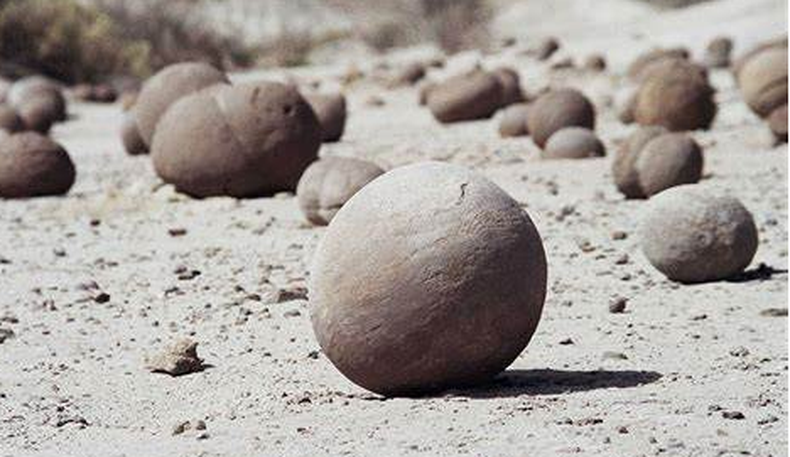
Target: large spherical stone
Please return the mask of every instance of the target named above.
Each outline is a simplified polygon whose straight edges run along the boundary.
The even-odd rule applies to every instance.
[[[768,118],[768,124],[777,142],[783,143],[787,143],[788,139],[788,119],[787,106],[786,104],[772,111]]]
[[[775,109],[787,103],[788,93],[788,70],[787,47],[774,46],[766,49],[756,54],[744,63],[738,74],[739,87],[744,99],[752,111],[762,117],[766,117]]]
[[[605,147],[598,137],[591,130],[581,127],[566,127],[554,133],[549,139],[543,151],[543,157],[550,159],[578,159],[594,157],[603,157],[605,154]]]
[[[698,144],[690,137],[682,133],[672,133],[659,136],[651,140],[643,147],[634,164],[635,168],[643,194],[649,197],[671,187],[686,184],[696,183],[701,179],[704,159],[702,151]]]
[[[343,94],[338,93],[332,94],[308,93],[302,94],[314,111],[321,127],[323,142],[334,142],[339,141],[343,134],[346,122],[347,113],[346,108],[346,100]]]
[[[614,159],[612,163],[612,174],[618,190],[628,198],[645,198],[646,196],[639,182],[639,177],[635,167],[635,163],[645,145],[650,141],[660,135],[668,133],[668,130],[660,126],[646,126],[638,129],[631,134],[616,151]]]
[[[493,71],[493,75],[498,79],[501,87],[501,107],[505,107],[516,103],[524,102],[524,95],[521,88],[519,75],[513,68],[503,67]]]
[[[327,225],[344,204],[355,194],[368,183],[385,172],[381,168],[370,162],[353,158],[337,157],[326,157],[312,163],[304,172],[298,184],[296,192],[300,208],[308,220],[315,225]]]
[[[732,68],[732,73],[737,77],[744,64],[750,60],[754,56],[767,49],[778,47],[787,49],[788,45],[787,36],[785,36],[763,42],[752,48],[733,61]]]
[[[32,130],[43,134],[47,134],[58,119],[61,105],[58,98],[47,93],[44,93],[36,95],[17,106],[17,112],[24,125],[26,130]]]
[[[684,185],[664,191],[650,200],[647,213],[641,224],[641,244],[643,252],[652,265],[671,280],[687,283],[696,283],[724,279],[742,272],[752,260],[758,247],[758,235],[751,213],[736,199],[729,196],[718,195],[697,185]]]
[[[26,198],[30,197],[65,194],[71,187],[75,180],[75,168],[67,152],[59,145],[50,139],[40,134],[33,132],[24,132],[5,136],[0,143],[0,198]]]
[[[488,180],[458,165],[429,162],[402,167],[386,173],[360,190],[335,216],[317,250],[311,274],[310,294],[313,328],[324,353],[343,374],[364,388],[386,395],[412,395],[486,381],[507,367],[527,345],[540,319],[546,291],[546,261],[541,239],[531,220],[517,202]]]
[[[529,105],[525,103],[517,103],[505,108],[502,113],[498,129],[500,136],[505,137],[525,136],[529,134],[527,123],[527,119],[529,111]]]
[[[204,88],[218,84],[229,83],[226,75],[219,70],[205,63],[188,62],[171,65],[163,69],[146,81],[143,86],[137,99],[136,108],[138,127],[141,135],[147,145],[151,145],[155,130],[158,123],[169,107],[183,96],[194,93]]]
[[[154,135],[151,153],[156,172],[165,182],[173,184],[180,191],[198,197],[221,195],[237,197],[251,197],[268,195],[280,191],[293,190],[306,167],[316,159],[321,137],[320,125],[311,107],[293,87],[276,83],[253,83],[234,86],[214,86],[184,97],[171,106],[159,122],[161,126]]]
[[[436,119],[443,123],[447,123],[483,119],[491,117],[501,105],[502,88],[498,78],[491,73],[480,71],[473,72],[452,77],[432,88],[427,95],[427,105]]]
[[[133,112],[127,112],[124,116],[121,127],[120,132],[122,143],[126,152],[130,155],[135,155],[148,154],[148,147],[143,140],[139,132],[135,116]]]
[[[543,148],[547,140],[557,131],[565,127],[578,126],[594,130],[595,122],[595,110],[591,102],[580,92],[574,89],[558,89],[543,93],[531,106],[528,117],[528,129],[534,141],[539,147]]]
[[[6,104],[0,104],[0,129],[10,133],[18,132],[25,129],[24,123],[14,108]]]
[[[655,72],[651,77],[644,82],[638,91],[634,111],[635,120],[641,125],[661,125],[672,131],[703,129],[709,128],[716,114],[717,109],[714,99],[714,91],[708,83],[701,78],[675,71]]]

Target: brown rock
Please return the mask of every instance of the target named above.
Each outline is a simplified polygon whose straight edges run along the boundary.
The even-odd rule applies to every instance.
[[[543,157],[549,159],[578,159],[594,157],[603,157],[605,154],[605,148],[603,144],[593,131],[583,127],[567,127],[559,130],[552,135],[547,142],[543,153]]]
[[[788,68],[787,47],[774,46],[757,53],[744,63],[737,76],[738,83],[742,96],[752,111],[761,117],[766,117],[775,109],[787,103]]]
[[[139,132],[134,112],[127,112],[124,116],[120,131],[122,143],[126,152],[130,155],[137,155],[148,154],[149,151]]]
[[[25,132],[8,135],[0,142],[0,198],[27,198],[31,197],[66,194],[75,181],[75,168],[67,152],[59,145],[43,135],[33,132]]]
[[[498,129],[500,136],[505,137],[527,136],[529,133],[527,123],[527,119],[529,111],[529,105],[525,103],[516,103],[504,109],[500,118],[499,128]]]
[[[428,94],[427,105],[438,122],[447,123],[483,119],[491,117],[497,109],[501,106],[502,88],[498,78],[491,73],[476,70],[470,73],[454,76],[434,87]]]
[[[161,119],[162,131],[154,135],[151,153],[156,172],[164,181],[175,185],[178,190],[197,197],[224,195],[236,197],[252,197],[272,194],[281,191],[293,191],[305,168],[316,159],[321,137],[321,128],[311,107],[293,87],[276,83],[252,83],[235,86],[214,86],[185,97],[175,103]]]
[[[616,151],[614,159],[612,163],[612,174],[618,190],[628,198],[647,198],[639,182],[639,178],[635,166],[636,161],[645,145],[653,139],[660,135],[668,133],[668,130],[660,126],[649,126],[647,127],[641,127],[630,135]]]
[[[528,129],[534,141],[542,149],[549,137],[557,131],[565,127],[576,126],[594,129],[595,123],[595,110],[591,102],[580,91],[565,88],[552,90],[540,96],[531,106],[528,116]]]
[[[647,143],[638,155],[634,165],[641,189],[645,196],[649,197],[671,187],[686,184],[696,183],[701,179],[703,166],[703,156],[701,148],[691,137],[682,133],[671,133],[658,136]]]
[[[347,113],[346,110],[346,100],[343,94],[339,93],[329,94],[311,93],[302,94],[315,113],[321,127],[323,142],[334,142],[339,141],[343,134],[346,122]]]
[[[504,67],[495,70],[492,72],[499,82],[502,89],[501,98],[501,107],[506,107],[515,103],[519,103],[524,101],[524,96],[520,84],[520,78],[517,72],[511,68]]]
[[[146,369],[152,372],[159,373],[165,373],[174,376],[179,376],[201,371],[205,368],[202,359],[198,357],[196,350],[198,343],[188,339],[182,339],[167,347],[164,352],[155,356],[151,357],[146,360]]]
[[[710,85],[699,76],[694,76],[693,70],[688,67],[684,70],[679,70],[679,66],[665,68],[665,71],[656,71],[644,82],[637,92],[634,113],[635,121],[642,125],[660,125],[672,131],[692,130],[709,128],[717,112],[717,108],[714,99],[714,91]]]
[[[783,143],[787,143],[788,139],[788,126],[787,105],[785,104],[773,110],[768,119],[768,124],[777,142]]]

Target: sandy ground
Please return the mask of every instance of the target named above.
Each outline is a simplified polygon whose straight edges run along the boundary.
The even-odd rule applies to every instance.
[[[639,252],[637,228],[644,201],[624,201],[611,182],[610,157],[578,161],[542,161],[529,139],[499,139],[495,120],[441,127],[417,103],[414,89],[389,91],[364,83],[349,91],[350,119],[344,142],[324,147],[321,153],[360,156],[388,167],[435,158],[471,166],[495,181],[525,206],[540,230],[549,258],[549,293],[540,326],[527,350],[492,385],[422,399],[383,399],[350,384],[319,351],[311,330],[304,292],[310,257],[324,229],[307,226],[292,195],[240,201],[224,198],[192,200],[159,183],[147,157],[126,157],[117,138],[119,107],[72,104],[74,120],[57,127],[53,135],[68,148],[78,168],[78,182],[67,197],[3,202],[0,214],[0,327],[14,333],[0,345],[0,456],[451,455],[566,455],[787,456],[787,319],[769,310],[787,308],[787,146],[774,147],[766,128],[745,108],[727,71],[714,71],[721,111],[711,132],[694,132],[706,153],[704,185],[737,195],[753,213],[760,233],[760,247],[750,270],[762,263],[780,272],[697,286],[673,285],[653,269]],[[610,150],[632,129],[618,123],[608,103],[620,83],[616,75],[554,70],[508,52],[483,59],[488,66],[505,61],[519,68],[527,87],[568,84],[583,89],[599,106],[598,132]],[[175,378],[146,371],[143,358],[186,335],[199,342],[198,352],[210,366],[201,372]],[[751,22],[758,25],[787,10],[781,2],[759,1]],[[650,46],[647,41],[610,50],[616,61]],[[304,69],[302,77],[328,79],[344,68]],[[207,430],[172,433],[178,423],[205,420]],[[625,314],[609,314],[608,305],[618,297],[628,300]],[[710,4],[681,13],[708,19]],[[476,55],[461,55],[449,67],[465,66]],[[378,108],[365,103],[375,93],[386,103]],[[766,26],[764,39],[778,33]]]

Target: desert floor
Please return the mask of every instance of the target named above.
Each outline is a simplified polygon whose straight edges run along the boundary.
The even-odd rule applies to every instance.
[[[633,128],[617,122],[611,102],[621,84],[622,62],[657,43],[686,43],[701,48],[699,27],[682,36],[667,31],[678,22],[707,24],[706,40],[719,33],[733,33],[738,49],[781,33],[787,6],[775,1],[723,1],[721,21],[716,22],[709,4],[642,20],[665,32],[661,39],[634,38],[605,51],[615,65],[606,73],[551,69],[511,49],[487,56],[472,53],[456,56],[434,79],[479,59],[488,67],[504,62],[519,68],[528,91],[546,85],[580,87],[598,105],[598,132],[611,152],[606,158],[571,161],[544,161],[530,139],[500,139],[495,120],[440,126],[418,102],[415,88],[388,90],[366,81],[349,87],[350,117],[343,143],[322,146],[322,153],[364,157],[388,168],[429,158],[464,164],[489,177],[524,205],[541,232],[549,261],[549,290],[541,324],[525,352],[491,385],[419,399],[386,399],[370,394],[347,381],[320,352],[311,330],[305,291],[311,254],[325,229],[307,226],[292,195],[248,200],[221,198],[194,200],[159,182],[147,157],[126,157],[117,136],[120,107],[72,103],[73,120],[55,128],[54,135],[70,152],[79,172],[76,185],[67,197],[2,202],[0,216],[0,328],[14,331],[0,346],[0,456],[439,455],[589,455],[612,456],[667,455],[787,455],[787,145],[774,147],[766,127],[744,106],[728,70],[711,72],[721,110],[711,131],[692,133],[706,150],[704,185],[737,195],[752,212],[760,232],[760,248],[748,273],[738,280],[691,286],[672,284],[650,266],[639,250],[638,224],[644,201],[625,201],[613,185],[610,171],[611,153]],[[176,378],[146,371],[144,359],[180,337],[193,337],[208,369]],[[302,81],[334,81],[348,68],[345,64],[289,72]],[[610,30],[594,38],[569,36],[566,52],[613,42],[628,30]],[[173,434],[178,423],[205,420],[206,429]],[[626,313],[610,314],[608,305],[617,298],[627,298]],[[236,75],[239,80],[282,76],[281,71]],[[369,103],[371,95],[384,99],[383,107]]]

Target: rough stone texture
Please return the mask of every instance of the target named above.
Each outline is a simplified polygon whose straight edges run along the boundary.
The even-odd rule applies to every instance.
[[[684,185],[665,191],[650,200],[648,210],[641,224],[641,244],[643,252],[652,265],[671,280],[687,283],[697,283],[725,279],[742,272],[750,263],[758,247],[758,233],[751,214],[735,197],[720,195],[696,185]]]
[[[470,73],[457,75],[433,87],[427,94],[427,105],[434,116],[439,122],[447,123],[483,119],[491,117],[501,105],[502,87],[497,77],[487,72],[477,70]]]
[[[64,194],[68,192],[75,180],[75,168],[67,152],[58,144],[46,137],[34,132],[23,132],[6,136],[0,143],[0,198],[23,198]]]
[[[578,159],[605,156],[605,148],[603,144],[593,131],[583,127],[566,127],[554,133],[549,139],[543,152],[543,157],[550,159]]]
[[[531,106],[528,117],[528,129],[534,141],[539,147],[543,148],[546,142],[552,134],[565,127],[576,126],[594,129],[595,125],[595,109],[590,101],[578,90],[566,88],[552,90],[540,96]]]
[[[311,164],[304,172],[298,184],[296,192],[300,208],[308,221],[316,225],[327,225],[344,204],[358,191],[375,178],[384,173],[383,169],[371,162],[352,158],[340,157],[325,157]]]
[[[198,343],[189,339],[183,339],[174,343],[168,347],[161,353],[151,357],[146,360],[146,368],[151,372],[168,374],[172,376],[180,376],[204,370],[203,359],[199,358],[197,354],[197,349]]]
[[[314,257],[310,288],[313,328],[324,353],[346,377],[369,390],[387,395],[420,394],[444,388],[460,387],[488,380],[509,365],[527,345],[539,321],[546,290],[546,262],[541,239],[529,217],[510,196],[488,180],[460,166],[430,162],[406,166],[387,173],[364,188],[339,211],[329,227]]]
[[[272,194],[279,191],[294,190],[303,171],[317,156],[321,135],[320,125],[312,109],[294,87],[276,83],[250,83],[236,86],[215,86],[182,98],[169,109],[160,121],[162,128],[154,137],[151,152],[156,172],[164,181],[175,185],[178,190],[196,197],[223,195],[237,197],[252,197]]]
[[[147,145],[151,146],[157,123],[171,105],[184,96],[216,84],[223,84],[228,82],[226,75],[210,65],[203,63],[188,62],[171,65],[161,70],[145,82],[137,98],[136,105],[136,112],[138,128],[143,139]]]

